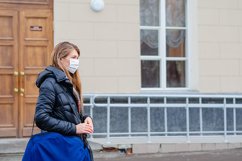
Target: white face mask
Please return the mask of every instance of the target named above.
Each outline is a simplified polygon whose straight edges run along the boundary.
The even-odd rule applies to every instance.
[[[68,71],[73,74],[75,73],[79,66],[79,59],[76,59],[70,58],[70,66],[68,67]]]

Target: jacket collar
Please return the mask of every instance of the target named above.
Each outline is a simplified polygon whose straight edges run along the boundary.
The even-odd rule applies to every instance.
[[[72,84],[68,78],[63,71],[57,68],[52,66],[48,66],[45,70],[40,73],[36,81],[37,88],[38,87],[40,87],[43,82],[49,77],[53,77],[58,83],[64,83],[69,87],[71,88],[72,86]]]

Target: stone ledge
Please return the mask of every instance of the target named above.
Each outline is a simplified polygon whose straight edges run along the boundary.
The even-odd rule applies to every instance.
[[[27,143],[29,139],[25,138],[21,139],[16,139],[17,138],[13,139],[0,139],[0,154],[5,154],[10,153],[8,154],[15,153],[23,153],[25,150]]]
[[[231,149],[240,148],[242,147],[242,143],[168,143],[156,144],[148,143],[146,144],[133,144],[132,146],[133,150],[132,148],[134,154],[142,154],[148,153],[146,154],[153,153],[161,153],[180,152],[189,152],[202,151],[221,150]]]
[[[3,154],[1,155],[8,154],[19,154],[24,153],[27,143],[29,139],[30,138],[7,138],[5,139],[0,139],[0,155]],[[103,146],[99,144],[92,141],[89,141],[89,143],[93,151],[99,151],[103,149]]]
[[[160,144],[146,143],[148,144],[133,144],[132,149],[133,153],[135,154],[139,154],[148,153],[146,154],[151,153],[158,153],[160,148]]]
[[[90,145],[94,151],[95,155],[105,151],[105,148],[112,147],[116,148],[121,151],[129,149],[130,150],[135,154],[141,154],[160,153],[181,152],[189,152],[204,151],[230,149],[242,148],[242,143],[134,143],[126,144],[128,143],[120,144],[108,144],[97,142],[94,141],[96,140],[89,140]],[[26,147],[27,143],[29,139],[27,138],[16,139],[16,138],[12,139],[6,138],[8,139],[0,139],[0,155],[9,154],[19,154],[23,153]]]

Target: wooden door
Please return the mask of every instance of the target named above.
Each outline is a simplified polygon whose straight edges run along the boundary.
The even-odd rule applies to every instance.
[[[7,137],[17,136],[18,120],[17,113],[18,115],[18,87],[19,83],[18,72],[18,31],[16,26],[18,26],[18,15],[17,11],[5,10],[0,10],[0,137],[9,136]]]
[[[37,76],[46,66],[50,64],[50,54],[53,47],[53,16],[52,9],[35,9],[33,10],[20,8],[22,9],[0,9],[0,137],[18,137],[29,136],[31,133],[36,102],[38,94],[38,89],[35,85],[35,83]]]
[[[36,79],[38,75],[46,66],[50,64],[50,55],[52,48],[53,44],[53,40],[52,35],[53,35],[52,26],[52,12],[49,10],[26,10],[20,12],[20,44],[19,56],[20,58],[19,62],[20,76],[20,114],[19,121],[20,125],[19,132],[20,136],[29,136],[31,133],[36,103],[38,95],[38,89],[35,84]]]

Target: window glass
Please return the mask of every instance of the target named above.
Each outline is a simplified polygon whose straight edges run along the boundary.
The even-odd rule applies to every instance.
[[[185,27],[185,21],[186,5],[185,0],[166,0],[166,26],[184,27]]]
[[[140,43],[141,47],[141,55],[158,55],[158,31],[156,30],[141,30],[141,39]]]
[[[158,26],[159,24],[159,4],[160,0],[140,0],[140,22],[141,26]]]
[[[147,87],[145,88],[149,87],[152,88],[161,86],[160,85],[160,62],[158,61],[154,61],[145,60],[141,61],[141,67],[142,71],[141,69],[142,83],[142,87]]]
[[[167,57],[184,57],[185,55],[185,30],[173,30],[167,29],[166,32],[166,49]]]
[[[185,87],[185,62],[183,61],[167,61],[167,87]]]

